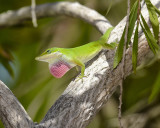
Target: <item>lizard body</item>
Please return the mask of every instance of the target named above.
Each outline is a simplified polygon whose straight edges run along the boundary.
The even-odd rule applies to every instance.
[[[56,47],[47,49],[47,50],[38,57],[36,57],[36,60],[41,61],[48,62],[49,64],[49,68],[52,75],[57,78],[61,78],[67,71],[76,66],[80,66],[81,68],[81,73],[80,78],[83,78],[84,76],[85,67],[85,63],[92,59],[94,57],[103,49],[112,49],[116,47],[117,45],[117,43],[112,43],[108,44],[106,43],[113,28],[109,28],[106,32],[99,40],[95,41],[89,43],[78,47],[72,48],[58,48]]]

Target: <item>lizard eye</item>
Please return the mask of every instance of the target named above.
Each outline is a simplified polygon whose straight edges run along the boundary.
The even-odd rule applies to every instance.
[[[51,52],[51,50],[47,50],[47,53],[50,54]]]

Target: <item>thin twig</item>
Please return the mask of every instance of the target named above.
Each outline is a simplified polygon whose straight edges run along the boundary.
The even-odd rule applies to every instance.
[[[36,4],[35,0],[31,0],[32,5],[31,3],[31,8],[32,22],[34,27],[37,27],[38,26],[37,21],[35,10],[36,6]]]
[[[123,52],[122,65],[122,79],[120,80],[122,80],[120,85],[120,89],[119,102],[118,113],[118,117],[120,125],[120,128],[123,128],[122,121],[121,122],[122,114],[121,115],[122,107],[122,102],[123,88],[124,75],[125,71],[125,55],[126,51],[127,37],[128,33],[129,21],[130,7],[130,0],[128,0],[128,6],[127,13],[126,24],[125,39]]]
[[[140,13],[141,7],[140,0],[138,0],[138,5],[137,18],[137,24],[139,24],[140,20],[140,16],[139,18],[141,11]]]

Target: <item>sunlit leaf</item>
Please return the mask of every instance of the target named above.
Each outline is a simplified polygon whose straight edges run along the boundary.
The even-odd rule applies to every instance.
[[[160,15],[160,10],[159,10],[153,5],[154,8],[157,14]]]
[[[138,23],[135,31],[135,32],[133,44],[132,55],[132,59],[133,69],[136,74],[137,61],[138,51],[138,28],[139,24]]]
[[[157,15],[155,9],[150,1],[151,0],[145,0],[148,10],[149,14],[149,16],[153,30],[155,38],[157,39],[155,40],[158,40],[159,28],[158,16]]]
[[[123,55],[124,44],[125,38],[124,40],[125,32],[125,27],[124,30],[118,45],[115,55],[113,65],[113,66],[115,69],[121,60]]]
[[[140,24],[145,35],[149,46],[154,54],[156,54],[156,53],[155,49],[150,40],[146,31],[141,23]]]
[[[137,17],[138,3],[138,1],[136,1],[133,6],[131,10],[131,12],[129,18],[129,26],[127,36],[127,42],[126,46],[128,47],[128,45],[132,36],[132,35],[134,28]]]
[[[150,42],[155,50],[159,50],[159,45],[158,47],[157,41],[154,37],[150,30],[150,29],[145,20],[142,14],[141,13],[141,18],[144,26],[143,28],[141,23],[141,26],[145,34],[146,38],[149,38],[147,40],[149,44]],[[153,51],[153,50],[152,49],[152,51]]]
[[[128,45],[132,36],[132,35],[134,28],[137,17],[138,3],[138,1],[136,1],[131,10],[129,17],[129,26],[127,36],[127,42],[126,47],[128,47]],[[124,40],[125,32],[126,27],[125,27],[121,38],[119,42],[118,49],[117,47],[116,53],[114,58],[114,62],[113,66],[114,68],[117,67],[117,66],[121,60],[123,55],[124,44],[125,38]]]
[[[159,70],[155,83],[153,84],[153,88],[151,94],[149,98],[149,102],[151,102],[155,99],[158,94],[159,92],[160,94],[160,70]]]

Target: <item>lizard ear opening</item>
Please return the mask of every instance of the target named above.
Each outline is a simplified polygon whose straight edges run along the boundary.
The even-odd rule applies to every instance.
[[[68,72],[72,67],[67,63],[62,60],[59,61],[51,64],[49,64],[50,73],[55,77],[58,78],[60,78],[66,74],[66,72]]]

